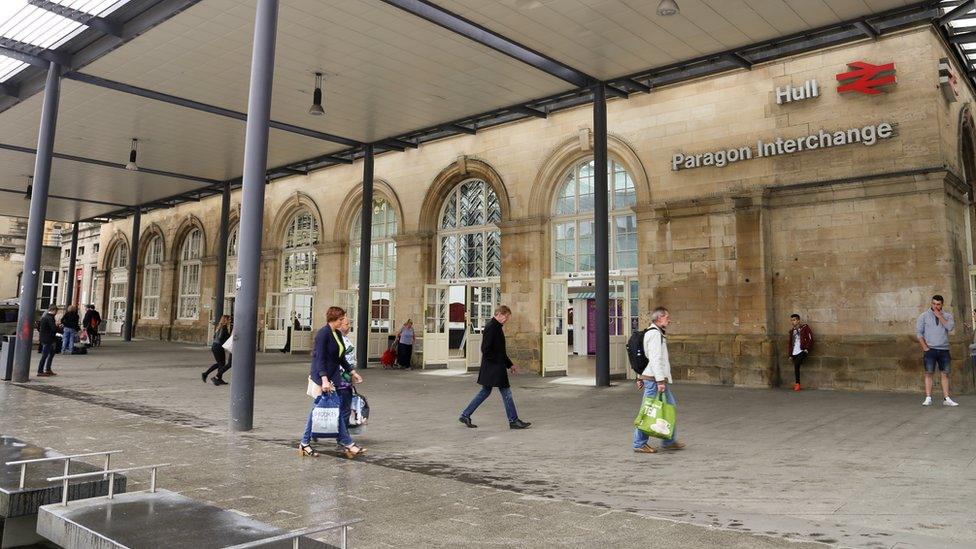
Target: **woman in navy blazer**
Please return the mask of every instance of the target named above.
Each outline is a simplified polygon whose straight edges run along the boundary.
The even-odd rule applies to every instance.
[[[363,381],[357,372],[352,371],[345,357],[345,351],[339,327],[346,315],[342,308],[333,306],[328,309],[326,316],[327,324],[316,335],[309,376],[314,383],[321,386],[323,393],[337,392],[341,399],[337,442],[348,459],[365,453],[366,449],[356,445],[348,433],[348,422],[351,410],[352,391],[351,385]],[[319,453],[310,446],[312,431],[312,414],[320,396],[313,403],[300,445],[301,456],[319,457]]]

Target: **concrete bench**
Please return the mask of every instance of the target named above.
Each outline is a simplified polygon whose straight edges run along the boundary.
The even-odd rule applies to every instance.
[[[0,548],[36,541],[35,524],[38,509],[43,505],[62,500],[65,494],[65,484],[46,480],[54,474],[74,472],[101,472],[99,468],[77,460],[84,458],[104,458],[105,469],[109,469],[111,457],[116,451],[67,455],[33,445],[13,437],[0,435]],[[106,495],[109,491],[109,478],[99,475],[71,481],[67,486],[68,498],[77,499]],[[119,476],[114,479],[114,491],[125,492],[127,478]]]
[[[332,530],[340,530],[339,547],[346,548],[347,528],[360,520],[326,524],[293,532],[278,529],[246,516],[166,490],[157,490],[155,486],[155,469],[162,465],[114,470],[109,473],[126,473],[139,469],[152,469],[153,474],[149,490],[45,505],[38,511],[37,534],[66,549],[138,549],[162,547],[169,549],[204,549],[293,548],[312,549],[336,547],[313,539],[309,535]],[[52,481],[76,478],[80,475],[52,477]]]

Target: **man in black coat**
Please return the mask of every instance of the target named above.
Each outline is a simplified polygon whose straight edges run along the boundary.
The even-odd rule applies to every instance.
[[[514,374],[518,374],[518,369],[507,356],[503,326],[509,319],[512,313],[509,307],[501,305],[496,310],[492,319],[487,322],[483,331],[481,347],[482,359],[477,382],[482,388],[459,417],[459,421],[470,428],[478,427],[472,423],[471,416],[475,411],[490,395],[493,387],[497,387],[502,396],[511,429],[524,429],[529,427],[531,423],[520,420],[512,397],[507,371],[511,369]]]
[[[38,322],[39,341],[41,349],[41,357],[38,366],[37,375],[41,377],[57,375],[51,369],[55,351],[56,337],[57,329],[55,319],[58,309],[56,306],[51,306]]]

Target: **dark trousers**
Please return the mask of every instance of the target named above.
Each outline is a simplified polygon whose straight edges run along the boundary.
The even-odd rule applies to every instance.
[[[231,368],[231,361],[226,360],[226,352],[220,343],[213,343],[211,349],[216,362],[206,371],[204,375],[207,376],[216,369],[217,373],[216,377],[222,380],[222,375]]]
[[[409,345],[401,343],[398,343],[397,348],[397,363],[403,368],[411,368],[411,358],[413,345]]]
[[[798,384],[800,383],[800,369],[805,359],[809,354],[803,350],[801,353],[790,356],[794,366],[795,378],[795,383]]]
[[[38,366],[38,374],[45,372],[51,372],[52,364],[55,352],[55,343],[49,343],[41,344],[41,357]],[[46,360],[46,366],[44,365]]]

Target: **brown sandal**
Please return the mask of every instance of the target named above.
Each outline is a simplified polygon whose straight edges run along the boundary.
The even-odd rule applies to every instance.
[[[348,446],[342,446],[341,449],[347,459],[353,459],[358,456],[367,452],[366,448],[360,447],[354,444]]]
[[[642,446],[642,447],[634,449],[634,452],[639,453],[656,453],[657,451],[656,449],[646,444]]]
[[[321,455],[309,445],[305,444],[299,444],[300,455],[303,457],[318,457]]]

